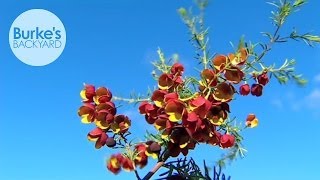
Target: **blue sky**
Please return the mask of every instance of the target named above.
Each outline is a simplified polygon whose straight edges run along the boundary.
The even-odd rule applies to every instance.
[[[154,83],[150,75],[152,68],[150,62],[156,58],[156,51],[159,46],[168,56],[178,52],[182,63],[186,63],[187,73],[192,73],[196,65],[192,47],[188,42],[188,32],[175,11],[180,7],[192,5],[191,1],[168,0],[140,1],[121,0],[115,1],[40,1],[20,1],[14,0],[0,2],[0,76],[2,100],[0,107],[0,180],[81,180],[119,178],[134,178],[133,174],[122,172],[119,176],[114,176],[105,170],[104,162],[111,152],[107,149],[95,150],[94,145],[86,140],[86,134],[93,127],[81,124],[77,114],[77,109],[81,105],[79,93],[84,82],[109,87],[117,96],[128,96],[132,91],[144,93]],[[256,180],[285,179],[291,180],[306,179],[320,179],[319,166],[320,156],[317,152],[320,147],[319,135],[320,129],[320,47],[311,48],[302,43],[294,42],[289,44],[276,46],[272,52],[266,56],[266,62],[280,64],[286,58],[297,58],[297,71],[303,73],[310,82],[303,89],[290,82],[287,86],[280,86],[274,81],[265,88],[264,96],[260,98],[250,97],[246,98],[240,97],[231,106],[232,115],[237,116],[239,120],[244,119],[248,113],[254,112],[260,119],[260,127],[244,132],[245,146],[249,151],[245,159],[238,160],[229,166],[226,171],[234,179]],[[21,13],[32,8],[43,8],[55,13],[63,22],[67,32],[67,43],[63,53],[54,63],[43,67],[32,67],[20,62],[11,51],[8,41],[8,32],[13,21]],[[237,1],[225,0],[227,1],[213,1],[207,11],[207,24],[211,27],[210,31],[211,47],[214,52],[225,53],[232,51],[229,41],[237,42],[241,35],[255,42],[262,39],[259,32],[272,30],[269,17],[272,7],[264,1],[255,1],[251,0]],[[310,30],[320,35],[319,7],[320,1],[310,0],[301,11],[291,16],[283,31],[288,33],[293,26],[302,32]],[[142,137],[144,130],[148,128],[143,117],[138,115],[135,107],[124,107],[119,111],[130,113],[133,123],[133,130]],[[213,164],[222,151],[206,147],[191,153],[201,162],[205,158],[209,166]]]

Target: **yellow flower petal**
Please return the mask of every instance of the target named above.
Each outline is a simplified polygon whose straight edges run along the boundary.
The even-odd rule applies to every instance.
[[[169,117],[168,119],[172,122],[178,122],[182,117],[182,115],[178,113],[172,112],[170,112],[166,113],[170,116]]]
[[[248,121],[247,120],[246,124],[248,127],[253,128],[257,126],[258,126],[259,122],[257,118],[255,118],[255,119],[250,122]]]
[[[96,142],[97,141],[99,137],[94,137],[96,138],[89,136],[87,137],[89,141]]]
[[[84,114],[86,115],[82,115],[81,118],[81,122],[85,124],[87,124],[91,123],[91,121],[89,115],[90,114]]]
[[[114,133],[119,133],[120,132],[120,128],[118,124],[117,123],[113,123],[112,125],[111,123],[111,128]]]
[[[188,142],[185,142],[187,143],[181,144],[178,146],[182,149],[185,148],[188,144]]]
[[[148,156],[154,158],[152,159],[157,159],[158,157],[159,156],[155,153],[150,153],[147,151],[145,151],[145,154]]]
[[[97,127],[99,127],[101,129],[106,129],[110,127],[110,123],[109,125],[106,121],[96,121],[95,123]]]
[[[223,124],[224,120],[223,118],[218,118],[220,119],[209,119],[210,123],[214,125],[219,126],[222,124]]]
[[[154,102],[156,106],[161,108],[162,106],[163,108],[163,102],[159,101],[154,101]]]
[[[83,89],[80,93],[81,98],[85,101],[89,100],[87,99],[85,93],[87,92],[84,90]]]

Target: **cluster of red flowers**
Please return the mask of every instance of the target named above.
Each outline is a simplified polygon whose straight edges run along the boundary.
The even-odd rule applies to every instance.
[[[141,143],[135,146],[135,148],[131,156],[127,154],[115,154],[111,156],[107,163],[107,169],[113,173],[115,174],[119,173],[122,168],[126,171],[133,171],[138,165],[141,169],[142,168],[148,163],[148,156],[150,156],[154,158],[157,158],[160,152],[161,148],[161,147],[157,142],[151,141],[149,141],[145,143]]]
[[[108,132],[112,132],[115,134],[123,133],[122,134],[126,133],[131,125],[131,122],[127,116],[123,115],[116,115],[116,109],[115,104],[111,101],[112,97],[112,94],[108,88],[102,87],[95,89],[95,87],[91,85],[85,85],[85,87],[80,93],[83,103],[83,105],[78,109],[78,114],[81,118],[82,123],[88,124],[91,123],[95,123],[96,127],[95,129],[88,133],[88,140],[96,142],[94,146],[98,149],[105,145],[109,147],[113,147],[117,144],[113,137],[107,135]]]
[[[145,101],[140,104],[139,109],[140,113],[144,115],[147,123],[152,124],[161,134],[162,139],[167,143],[159,144],[158,142],[150,141],[134,145],[133,149],[122,154],[115,154],[111,156],[107,163],[107,169],[116,174],[122,169],[129,171],[135,170],[136,167],[144,167],[148,161],[148,156],[155,158],[159,156],[162,144],[166,144],[166,153],[172,157],[176,157],[181,153],[187,156],[189,149],[194,149],[197,143],[205,143],[224,148],[230,148],[234,146],[236,142],[236,135],[228,130],[225,123],[230,112],[229,103],[237,92],[235,86],[241,82],[246,80],[246,74],[242,71],[242,66],[246,63],[248,56],[246,48],[241,48],[236,54],[222,55],[216,56],[212,61],[211,68],[203,69],[200,74],[201,78],[198,82],[193,84],[198,86],[196,92],[190,90],[186,81],[183,77],[184,68],[182,64],[178,63],[173,64],[168,72],[160,75],[158,79],[158,88],[153,93],[149,101]],[[122,138],[132,124],[127,116],[123,115],[117,115],[115,105],[112,101],[112,95],[108,88],[102,87],[96,89],[91,85],[86,85],[80,94],[83,100],[83,104],[79,109],[78,113],[81,117],[83,123],[94,123],[97,127],[88,133],[88,140],[96,142],[95,147],[100,148],[105,145],[112,147],[116,146],[117,142],[114,138],[117,134]],[[269,79],[266,71],[261,74],[252,76],[257,82],[250,87],[248,84],[241,85],[239,92],[242,96],[250,93],[255,96],[261,96],[263,87],[268,83]],[[246,127],[254,127],[258,125],[258,120],[254,114],[249,114],[246,120]],[[112,132],[112,136],[108,135]]]
[[[142,102],[139,108],[140,113],[144,115],[147,122],[155,126],[156,129],[162,132],[162,137],[169,139],[168,148],[169,152],[172,157],[176,157],[181,153],[187,156],[189,149],[194,149],[197,143],[206,143],[219,146],[222,148],[231,148],[235,143],[235,136],[231,133],[225,131],[221,132],[218,127],[224,123],[230,112],[228,103],[232,100],[236,91],[234,85],[240,83],[245,78],[245,73],[241,70],[241,66],[245,64],[248,56],[246,48],[242,48],[235,54],[229,54],[228,56],[220,55],[216,56],[212,61],[212,69],[204,69],[201,73],[201,79],[198,87],[199,91],[192,94],[185,98],[183,92],[185,83],[182,75],[184,71],[183,65],[179,63],[175,63],[171,68],[170,72],[162,74],[158,80],[158,89],[154,91],[151,97],[151,102]],[[258,121],[255,117],[253,118],[248,116],[246,125],[252,127],[256,126]],[[265,85],[268,80],[266,74],[258,76],[259,85]],[[240,94],[244,94],[243,90],[244,84],[240,88]],[[251,93],[255,95],[256,88],[253,88]]]

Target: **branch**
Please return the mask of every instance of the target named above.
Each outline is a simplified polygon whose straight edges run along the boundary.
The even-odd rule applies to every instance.
[[[170,157],[169,152],[170,151],[166,151],[163,156],[163,158],[159,160],[159,162],[155,165],[151,171],[149,171],[147,175],[143,178],[141,179],[144,180],[149,180],[160,168],[161,167],[164,165],[166,160]]]

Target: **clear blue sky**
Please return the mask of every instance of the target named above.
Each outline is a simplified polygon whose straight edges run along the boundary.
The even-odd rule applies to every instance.
[[[192,71],[196,65],[192,47],[188,42],[189,38],[185,26],[180,20],[176,12],[179,7],[192,5],[191,1],[167,0],[146,1],[148,0],[131,1],[127,0],[109,1],[22,1],[13,0],[0,2],[0,80],[1,84],[0,125],[0,180],[79,180],[121,178],[133,179],[134,175],[124,172],[115,177],[105,170],[104,161],[110,154],[109,149],[95,150],[93,144],[87,141],[86,134],[93,127],[81,124],[77,114],[77,109],[81,105],[79,94],[83,82],[109,87],[116,95],[127,96],[132,91],[144,93],[148,86],[154,86],[150,73],[152,69],[150,62],[156,58],[157,47],[161,47],[168,56],[174,53],[180,54],[181,62],[186,63],[187,73]],[[311,48],[301,43],[293,42],[289,44],[276,46],[273,52],[266,57],[266,62],[279,64],[286,58],[297,58],[297,71],[303,73],[310,83],[303,89],[290,82],[288,86],[280,86],[274,81],[265,89],[263,98],[239,98],[231,106],[232,115],[237,116],[239,120],[244,119],[248,113],[255,112],[260,120],[260,127],[244,132],[245,146],[249,151],[246,158],[238,161],[227,167],[226,172],[231,175],[233,180],[283,180],[320,179],[319,166],[320,156],[318,152],[320,145],[319,137],[320,127],[320,47]],[[8,34],[11,24],[19,14],[33,8],[43,8],[55,13],[64,23],[67,33],[67,44],[63,53],[57,61],[45,67],[34,67],[23,64],[13,54],[8,43]],[[240,1],[222,1],[214,0],[206,12],[207,23],[210,27],[211,48],[215,52],[226,53],[232,50],[228,41],[237,42],[240,36],[244,34],[246,38],[255,41],[262,39],[259,32],[271,30],[269,16],[272,7],[263,1],[246,0]],[[320,1],[311,0],[302,10],[291,17],[284,30],[288,31],[294,26],[303,32],[310,30],[320,35],[320,17],[319,13]],[[119,110],[130,114],[133,122],[133,130],[141,137],[147,125],[142,116],[138,116],[134,107],[125,107]],[[211,166],[222,152],[216,148],[202,148],[193,153],[200,162],[205,158]]]

